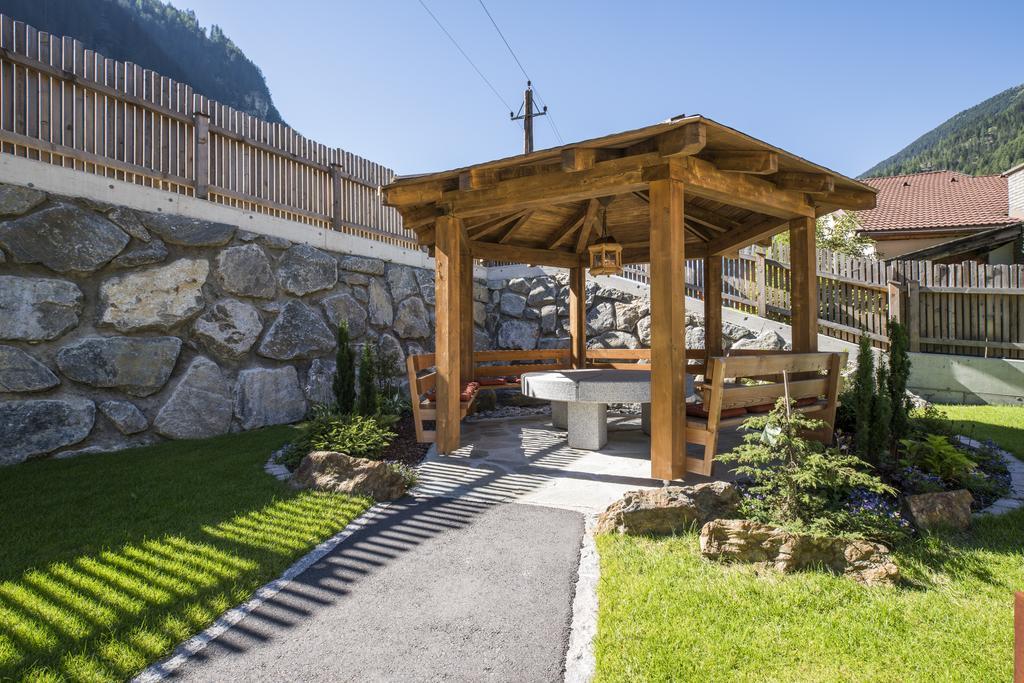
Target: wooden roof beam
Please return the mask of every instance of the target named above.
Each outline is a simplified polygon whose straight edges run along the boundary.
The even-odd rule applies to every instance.
[[[708,158],[720,171],[734,173],[745,173],[759,175],[772,174],[778,172],[778,153],[770,151],[723,151],[710,153]]]
[[[554,237],[548,244],[546,248],[551,249],[556,249],[570,238],[572,234],[578,230],[583,223],[587,215],[589,207],[589,204],[579,211],[557,231]]]
[[[840,189],[831,191],[826,195],[820,198],[820,203],[848,210],[868,210],[876,208],[877,196],[875,192]]]
[[[769,238],[788,226],[789,221],[775,217],[758,217],[753,219],[740,229],[731,231],[712,239],[707,245],[708,253],[715,255],[721,255],[733,253],[744,246]]]
[[[532,211],[527,211],[512,223],[501,237],[497,241],[502,244],[507,243],[511,238],[532,216],[534,212]]]
[[[584,252],[590,241],[590,236],[599,218],[603,216],[607,206],[613,198],[611,196],[598,199],[592,199],[589,203],[587,209],[587,213],[582,224],[576,245],[576,252]]]
[[[517,220],[527,213],[527,211],[518,211],[513,213],[486,220],[478,223],[466,228],[466,234],[469,239],[479,239],[499,230],[508,224],[509,222]]]
[[[817,194],[825,194],[833,192],[835,188],[833,176],[826,174],[810,173],[780,172],[768,178],[782,189]]]
[[[581,265],[581,256],[573,252],[533,248],[516,245],[500,244],[470,240],[469,245],[473,257],[479,259],[505,261],[543,265],[566,268],[577,267]]]
[[[698,121],[668,131],[657,136],[657,152],[664,157],[686,156],[696,154],[705,148],[706,142],[706,126]]]
[[[490,169],[470,169],[459,174],[459,190],[469,190],[478,189],[484,186],[493,184],[497,179],[497,174],[496,170]]]
[[[591,169],[597,163],[624,156],[622,150],[587,147],[572,147],[561,151],[561,167],[563,171],[572,172]]]

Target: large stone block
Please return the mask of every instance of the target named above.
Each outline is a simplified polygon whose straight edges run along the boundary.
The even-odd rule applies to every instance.
[[[685,531],[694,525],[701,525],[710,520],[735,516],[739,503],[739,496],[734,486],[727,482],[713,482],[692,486],[675,486],[627,492],[622,498],[611,505],[598,517],[595,533],[646,534],[673,534]]]
[[[39,263],[56,272],[91,272],[108,263],[126,247],[130,238],[124,231],[101,215],[69,203],[58,203],[17,219],[0,223],[0,243],[17,263]]]
[[[225,291],[242,296],[271,299],[276,295],[276,280],[269,259],[261,247],[255,243],[226,248],[217,255],[217,271],[220,282]]]
[[[234,360],[241,358],[250,350],[262,331],[263,326],[259,313],[255,307],[237,300],[223,299],[210,306],[208,310],[194,322],[194,336],[208,349],[219,358]]]
[[[145,226],[158,235],[167,243],[191,247],[215,247],[227,244],[235,234],[236,228],[232,225],[175,215],[149,213],[143,215],[142,219]]]
[[[234,396],[236,416],[244,429],[253,429],[269,425],[294,423],[304,418],[307,410],[307,404],[299,383],[297,372],[292,365],[278,368],[252,368],[241,371],[236,382]]]
[[[100,285],[100,323],[111,326],[122,332],[145,330],[168,330],[202,311],[205,305],[202,288],[207,279],[209,271],[209,261],[196,259],[179,259],[167,265],[111,277]]]
[[[332,256],[320,250],[305,244],[300,244],[287,249],[278,261],[278,278],[281,285],[287,292],[300,296],[332,287],[338,282],[338,263]]]
[[[498,331],[498,347],[504,349],[514,349],[531,350],[536,348],[540,332],[540,326],[536,322],[521,320],[508,320],[502,323]]]
[[[414,269],[408,266],[397,264],[389,264],[386,271],[386,278],[394,301],[399,302],[419,292],[419,284],[414,273]]]
[[[15,347],[6,345],[0,345],[0,391],[9,392],[32,392],[43,391],[58,385],[60,381],[48,367],[24,351]]]
[[[119,206],[110,211],[107,215],[108,219],[112,221],[128,234],[142,242],[147,243],[151,241],[151,236],[149,232],[142,223],[138,214],[130,208]]]
[[[195,358],[178,383],[168,400],[159,411],[154,422],[154,429],[163,436],[177,439],[209,437],[227,433],[230,428],[233,408],[231,390],[220,369],[212,360],[200,356]]]
[[[776,350],[781,350],[785,348],[786,344],[785,339],[772,329],[767,329],[755,337],[741,339],[732,345],[731,349]]]
[[[422,300],[417,297],[405,299],[399,304],[393,326],[394,331],[401,339],[418,339],[430,336],[431,328],[429,314]]]
[[[0,441],[0,466],[20,463],[30,457],[49,453],[60,448],[80,442],[89,435],[95,422],[95,405],[93,401],[82,398],[67,399],[46,399],[0,402],[0,433],[3,437]]]
[[[135,404],[129,401],[110,400],[99,403],[99,409],[122,434],[130,435],[146,430],[149,425],[147,418]]]
[[[527,305],[527,297],[513,292],[505,292],[501,294],[500,305],[500,310],[502,314],[513,317],[522,317]]]
[[[368,315],[364,306],[350,293],[343,292],[325,298],[320,302],[331,328],[336,330],[343,321],[347,322],[351,339],[359,339],[366,335]]]
[[[602,349],[635,349],[640,348],[640,344],[637,338],[630,333],[617,331],[609,331],[587,340],[587,344],[588,348]]]
[[[160,390],[170,377],[181,349],[182,341],[176,337],[90,337],[59,349],[56,358],[58,367],[65,376],[80,383],[102,388],[115,388],[136,396],[148,396]]]
[[[307,398],[311,403],[328,404],[334,403],[336,399],[333,388],[333,383],[336,373],[336,361],[320,359],[313,359],[307,374],[307,380],[304,388],[304,392]]]
[[[0,338],[9,340],[40,341],[55,339],[78,325],[83,302],[83,293],[75,283],[54,279],[7,276],[0,276]]]
[[[381,260],[377,259],[355,256],[344,256],[339,259],[339,265],[343,270],[370,275],[384,275],[385,271],[385,262]]]
[[[305,456],[292,477],[291,485],[296,488],[310,488],[356,496],[366,496],[378,501],[393,500],[402,496],[409,484],[395,467],[386,462],[352,457],[342,453],[326,451],[314,451]]]
[[[905,507],[909,517],[916,527],[923,530],[942,528],[966,529],[971,523],[971,506],[973,502],[973,495],[966,489],[920,494],[907,496],[904,500]]]
[[[375,278],[370,281],[368,289],[369,300],[368,301],[368,311],[371,324],[387,327],[392,325],[394,317],[394,312],[391,298],[385,286],[381,280]]]
[[[24,214],[42,204],[46,199],[46,194],[36,189],[12,185],[0,185],[0,216],[18,216]]]
[[[154,239],[147,243],[137,246],[122,253],[111,262],[113,266],[121,268],[131,268],[163,262],[167,257],[169,252],[162,240]]]
[[[257,353],[263,356],[279,360],[290,360],[310,358],[321,355],[333,349],[336,345],[336,336],[316,311],[301,301],[291,299],[282,308],[278,316],[269,327],[257,349]]]
[[[612,302],[602,301],[588,310],[586,320],[588,334],[593,335],[597,335],[614,330],[616,329],[615,312],[615,307]]]

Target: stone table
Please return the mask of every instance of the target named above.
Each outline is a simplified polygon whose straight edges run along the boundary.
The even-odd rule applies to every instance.
[[[522,394],[531,397],[550,400],[552,404],[552,420],[555,427],[568,430],[568,443],[570,447],[586,450],[598,450],[607,443],[607,403],[642,403],[642,425],[645,433],[650,433],[650,370],[584,369],[524,373],[522,377]]]

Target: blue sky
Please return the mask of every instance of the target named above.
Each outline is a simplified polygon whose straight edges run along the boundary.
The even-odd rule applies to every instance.
[[[1024,55],[1021,51],[1024,5],[1020,0],[804,2],[562,2],[555,0],[484,0],[527,70],[566,142],[647,125],[681,113],[700,113],[843,173],[857,175],[957,112],[1024,80]],[[202,25],[218,24],[263,70],[280,112],[292,126],[313,139],[357,153],[406,173],[445,169],[521,152],[522,131],[508,121],[508,110],[465,61],[416,0],[340,1],[314,0],[172,0],[177,7],[194,9]],[[518,107],[525,80],[476,0],[424,0],[509,104]],[[559,144],[548,122],[537,119],[536,148]]]

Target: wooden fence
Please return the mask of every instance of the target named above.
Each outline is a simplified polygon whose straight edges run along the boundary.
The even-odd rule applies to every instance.
[[[887,325],[890,317],[907,325],[912,351],[1024,359],[1024,265],[937,264],[925,261],[903,261],[883,262],[819,250],[817,256],[819,299],[819,330],[824,334],[856,344],[863,330],[877,348],[888,349]],[[749,249],[732,258],[723,259],[723,305],[784,322],[790,322],[790,275],[788,247],[779,245],[767,250]],[[703,260],[693,258],[686,263],[686,289],[689,296],[703,299],[704,283]],[[647,284],[647,265],[627,266],[623,277]]]
[[[0,151],[52,164],[195,197],[243,209],[402,246],[415,247],[415,236],[404,228],[397,210],[383,206],[378,189],[394,177],[392,170],[342,150],[311,141],[285,125],[269,123],[204,97],[188,86],[131,63],[109,59],[69,37],[52,36],[0,14]]]

